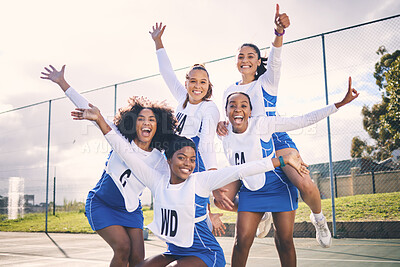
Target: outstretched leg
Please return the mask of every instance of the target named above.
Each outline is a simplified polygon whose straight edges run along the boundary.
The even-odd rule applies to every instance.
[[[316,230],[316,239],[320,246],[326,248],[331,246],[331,241],[332,237],[321,208],[321,202],[320,193],[316,184],[314,183],[309,175],[305,175],[304,177],[300,176],[294,168],[290,166],[286,166],[282,168],[282,169],[293,185],[295,185],[298,189],[304,202],[309,206],[312,212],[310,218]],[[296,149],[293,148],[283,148],[275,152],[277,156],[284,155]]]

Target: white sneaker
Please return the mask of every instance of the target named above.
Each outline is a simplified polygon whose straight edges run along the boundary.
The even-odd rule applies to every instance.
[[[328,227],[325,217],[321,220],[316,221],[316,220],[312,212],[310,215],[310,219],[316,230],[316,239],[320,246],[324,248],[329,248],[331,245],[332,240],[331,233]]]
[[[272,221],[272,216],[271,212],[265,212],[259,224],[256,232],[256,236],[259,238],[264,238],[269,232],[271,227]]]

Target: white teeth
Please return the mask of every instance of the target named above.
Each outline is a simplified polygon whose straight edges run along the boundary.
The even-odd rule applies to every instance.
[[[151,131],[151,129],[146,127],[141,129],[143,130],[141,131]]]
[[[243,119],[243,116],[241,116],[237,115],[239,116],[234,116],[234,119]]]
[[[191,171],[188,169],[181,169],[181,171],[185,173],[189,173]]]

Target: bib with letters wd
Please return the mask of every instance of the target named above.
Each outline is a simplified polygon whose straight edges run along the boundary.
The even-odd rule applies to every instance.
[[[191,247],[193,243],[195,218],[195,177],[190,176],[187,180],[179,184],[170,184],[168,179],[162,179],[157,186],[154,193],[155,197],[154,208],[154,218],[152,223],[147,226],[157,237],[166,242],[172,243],[177,246],[184,247]]]

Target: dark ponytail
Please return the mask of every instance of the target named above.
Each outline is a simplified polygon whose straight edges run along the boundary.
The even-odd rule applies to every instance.
[[[258,80],[259,77],[266,72],[267,69],[266,68],[268,58],[262,57],[261,58],[261,53],[259,48],[255,45],[251,43],[245,43],[239,48],[246,46],[250,47],[254,49],[258,56],[258,59],[261,59],[261,64],[257,68],[256,74],[254,80]]]

